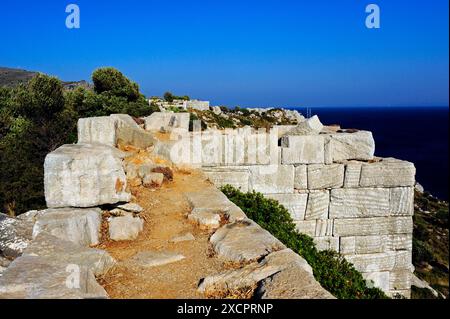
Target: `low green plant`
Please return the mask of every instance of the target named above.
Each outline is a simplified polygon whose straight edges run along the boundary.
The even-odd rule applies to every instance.
[[[254,192],[244,193],[229,185],[222,187],[222,191],[229,199],[243,210],[247,217],[253,220],[267,230],[289,248],[303,257],[312,267],[316,280],[326,289],[336,297],[342,299],[383,299],[388,298],[380,289],[367,286],[367,282],[357,270],[338,253],[330,250],[322,251],[318,251],[314,243],[312,238],[297,231],[294,223],[287,209],[275,200],[266,198],[260,193]]]

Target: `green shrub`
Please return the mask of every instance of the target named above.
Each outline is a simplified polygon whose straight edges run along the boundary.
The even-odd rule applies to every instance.
[[[248,218],[253,220],[267,230],[289,248],[301,255],[311,266],[313,270],[315,278],[320,284],[337,298],[348,299],[358,298],[363,299],[378,299],[387,297],[380,289],[368,287],[362,275],[348,262],[340,255],[333,251],[318,251],[315,246],[312,238],[297,231],[292,219],[287,209],[272,199],[266,199],[260,192],[244,193],[228,185],[221,188],[227,197],[244,211]]]
[[[105,68],[100,68],[94,71],[92,75],[92,79],[94,84],[94,91],[99,94],[105,94],[119,97],[123,97],[127,99],[127,101],[133,102],[138,100],[140,96],[139,87],[136,83],[131,81],[126,77],[119,71],[110,67]]]

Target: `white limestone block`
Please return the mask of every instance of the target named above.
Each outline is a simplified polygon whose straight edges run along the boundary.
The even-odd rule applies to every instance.
[[[301,190],[305,190],[308,188],[307,181],[307,165],[296,165],[295,167],[294,180],[294,188],[297,189]]]
[[[331,189],[330,212],[330,218],[354,218],[369,217],[388,216],[390,207],[390,193],[389,189],[383,188],[370,188],[348,189],[345,188],[341,189]]]
[[[298,125],[288,132],[288,135],[315,135],[319,134],[322,130],[323,129],[323,125],[320,121],[317,115],[315,115],[312,117],[304,120],[299,123],[298,124]]]
[[[97,144],[75,144],[73,145],[64,145],[47,155],[44,164],[44,187],[47,206],[51,208],[66,207],[91,207],[106,204],[113,204],[119,202],[129,202],[131,194],[126,191],[126,178],[122,163],[123,153],[116,149],[105,145]]]
[[[326,236],[322,236],[320,237],[314,237],[313,239],[317,249],[320,251],[327,250],[332,250],[338,252],[339,252],[339,237]]]
[[[330,194],[328,190],[318,190],[309,192],[307,204],[306,209],[305,219],[307,220],[324,219],[328,219],[329,209]]]
[[[361,172],[362,162],[354,161],[350,161],[345,164],[345,173],[344,184],[344,188],[358,188],[359,186]]]
[[[45,232],[55,237],[72,242],[78,245],[83,246],[95,245],[99,243],[99,235],[101,223],[101,209],[97,208],[78,209],[76,208],[62,208],[58,209],[50,209],[39,211],[33,229],[33,238],[36,238],[41,233]]]
[[[362,187],[374,187],[378,186],[385,187],[410,186],[414,186],[415,182],[415,176],[416,170],[414,164],[409,162],[388,158],[379,162],[371,163],[363,163],[361,170],[360,185]]]
[[[221,187],[226,185],[230,185],[241,190],[243,192],[249,192],[249,182],[250,174],[248,169],[244,168],[235,168],[219,167],[217,168],[204,168],[203,171],[209,180],[217,187]]]
[[[308,194],[266,194],[265,197],[270,198],[276,200],[288,210],[293,220],[304,220],[305,216],[306,206],[308,198]]]
[[[407,234],[412,233],[413,225],[411,217],[372,217],[370,218],[360,218],[338,219],[334,219],[334,227],[333,236],[354,236],[377,235]]]
[[[325,142],[327,154],[323,155],[327,159],[327,163],[348,160],[369,160],[373,159],[375,150],[375,142],[371,132],[367,131],[358,131],[353,133],[337,133],[328,135]]]
[[[401,215],[412,216],[414,213],[414,187],[398,187],[396,188],[390,188],[390,215]]]
[[[294,165],[256,165],[254,166],[248,166],[251,173],[250,178],[250,189],[264,194],[285,193],[294,193]]]
[[[145,124],[145,129],[152,131],[158,131],[162,128],[167,131],[171,131],[174,129],[181,129],[187,131],[189,130],[189,125],[190,113],[186,112],[179,113],[163,112],[154,112],[149,116],[144,118]]]
[[[376,271],[378,272],[374,272],[362,273],[363,278],[366,280],[367,286],[372,287],[372,286],[380,289],[386,292],[390,290],[390,272],[388,271]]]
[[[319,164],[324,163],[324,136],[320,135],[296,136],[291,136],[287,135],[281,138],[282,156],[282,164],[311,164],[315,163]]]
[[[355,236],[341,237],[340,248],[340,253],[344,255],[351,254],[367,254],[401,250],[412,250],[412,234],[396,234],[394,235],[379,235],[359,236]]]
[[[394,252],[389,252],[372,254],[354,255],[348,255],[344,258],[348,261],[354,265],[356,270],[364,273],[371,272],[402,270],[411,269],[412,261],[412,253],[409,251],[398,251]]]
[[[316,189],[335,188],[339,188],[343,186],[344,176],[344,164],[331,164],[327,165],[323,164],[312,164],[308,166],[307,170],[308,178],[307,176],[308,185],[308,189]]]
[[[296,229],[298,232],[309,236],[314,237],[316,233],[316,220],[306,220],[302,221],[295,221]]]

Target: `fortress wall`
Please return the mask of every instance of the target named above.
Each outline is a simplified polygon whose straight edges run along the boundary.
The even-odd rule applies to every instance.
[[[401,294],[409,298],[412,267],[412,245],[415,168],[412,163],[392,158],[378,158],[374,156],[375,144],[371,132],[364,131],[338,132],[310,135],[285,135],[279,138],[279,132],[257,132],[245,128],[233,130],[203,132],[180,136],[164,146],[164,154],[176,162],[201,167],[210,180],[218,187],[229,184],[245,191],[255,191],[277,200],[288,209],[299,231],[313,237],[319,249],[332,249],[339,252],[370,280],[389,295]]]

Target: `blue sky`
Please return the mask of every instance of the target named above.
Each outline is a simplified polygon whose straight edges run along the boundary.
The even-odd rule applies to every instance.
[[[0,4],[0,66],[18,67],[52,74],[64,80],[88,79],[95,68],[102,66],[115,66],[139,84],[145,95],[162,95],[167,89],[176,94],[211,100],[212,104],[253,106],[448,106],[449,65],[448,0],[375,0],[259,1],[231,0],[185,1],[137,0],[119,1],[93,0],[24,1],[2,0]],[[70,30],[65,27],[65,7],[70,3],[78,4],[81,11],[81,29]],[[365,25],[365,6],[370,3],[377,3],[381,10],[381,29],[367,29]]]

